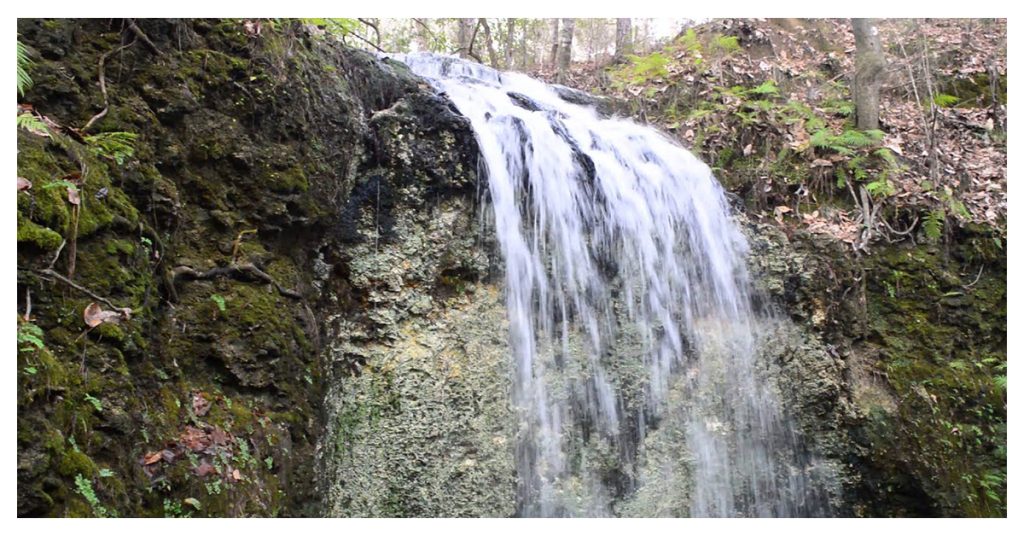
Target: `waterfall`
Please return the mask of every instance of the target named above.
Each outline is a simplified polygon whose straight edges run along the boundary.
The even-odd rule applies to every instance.
[[[809,516],[829,513],[805,450],[780,406],[779,397],[758,360],[758,315],[753,312],[745,263],[746,241],[731,218],[724,194],[708,166],[661,133],[627,120],[603,118],[594,108],[562,99],[567,91],[516,73],[504,73],[451,57],[419,54],[398,57],[448,98],[473,125],[481,156],[481,170],[504,265],[505,295],[512,351],[513,401],[519,420],[515,454],[518,477],[517,512],[523,516],[615,516],[616,501],[664,475],[642,473],[638,461],[646,437],[669,419],[681,420],[686,449],[677,456],[688,461],[691,485],[687,514],[694,516]]]

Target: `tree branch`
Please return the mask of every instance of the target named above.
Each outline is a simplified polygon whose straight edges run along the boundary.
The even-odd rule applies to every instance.
[[[301,300],[302,296],[299,292],[283,287],[268,274],[251,263],[243,263],[214,268],[204,272],[200,272],[188,266],[179,266],[171,270],[171,276],[172,282],[180,278],[186,278],[194,280],[206,280],[222,276],[226,276],[242,280],[254,280],[272,284],[281,295],[295,299]]]

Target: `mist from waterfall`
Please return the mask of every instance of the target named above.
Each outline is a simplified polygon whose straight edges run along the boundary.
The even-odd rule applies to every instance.
[[[504,265],[505,293],[513,361],[512,401],[520,419],[515,453],[518,478],[517,513],[522,516],[615,516],[615,501],[666,475],[641,471],[637,460],[647,436],[669,417],[680,419],[689,471],[689,516],[827,516],[828,508],[802,448],[758,359],[758,318],[752,308],[745,263],[746,241],[731,218],[724,193],[708,166],[658,131],[627,120],[603,118],[594,108],[565,100],[568,91],[516,73],[504,73],[451,57],[417,54],[397,57],[447,96],[472,123],[481,155],[481,171]],[[635,342],[637,368],[628,368],[621,350],[626,339]],[[682,396],[682,403],[669,404],[671,396]]]

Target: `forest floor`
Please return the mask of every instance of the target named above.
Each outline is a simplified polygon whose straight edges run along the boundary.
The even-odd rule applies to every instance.
[[[837,238],[859,250],[880,239],[895,240],[920,230],[931,236],[943,233],[944,228],[972,223],[993,227],[1006,238],[1006,20],[884,20],[879,24],[887,62],[882,98],[880,131],[856,132],[852,88],[855,59],[854,39],[848,19],[720,19],[689,29],[658,50],[611,65],[576,65],[565,84],[615,98],[623,104],[619,111],[668,131],[712,166],[727,189],[743,197],[750,214]],[[551,72],[533,73],[551,80]]]

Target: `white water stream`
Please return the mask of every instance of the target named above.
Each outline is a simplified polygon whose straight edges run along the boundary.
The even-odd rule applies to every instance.
[[[613,490],[606,476],[579,462],[576,442],[601,443],[624,468],[633,463],[637,447],[666,410],[670,387],[680,380],[686,385],[685,443],[692,473],[689,514],[695,516],[804,516],[828,513],[793,452],[799,450],[772,389],[757,371],[757,341],[744,258],[747,242],[732,221],[723,191],[706,164],[659,132],[630,121],[603,119],[594,109],[564,101],[555,88],[521,74],[505,73],[453,58],[422,54],[398,57],[445,94],[471,122],[478,142],[505,269],[506,300],[513,357],[513,402],[521,419],[516,448],[519,516],[613,515],[612,498],[632,490]],[[621,357],[615,354],[616,341],[627,328],[638,335],[642,403],[627,401],[620,377],[610,371]],[[637,486],[638,478],[626,478],[627,486]]]

